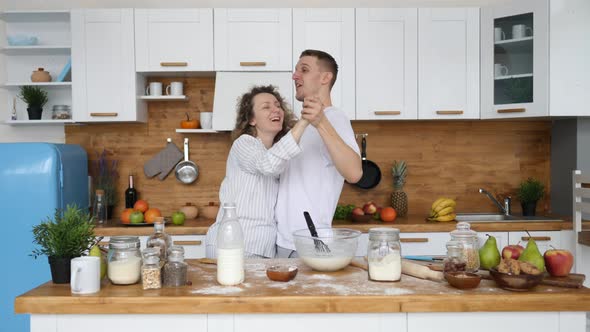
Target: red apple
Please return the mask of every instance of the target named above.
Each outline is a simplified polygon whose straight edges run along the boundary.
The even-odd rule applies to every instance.
[[[377,211],[377,206],[371,201],[369,202],[367,202],[363,207],[364,214],[368,215],[372,215],[376,213]]]
[[[359,207],[355,207],[352,211],[351,213],[354,215],[361,216],[365,215],[364,214],[364,210]]]
[[[571,269],[573,265],[573,256],[571,252],[567,250],[563,249],[550,249],[545,252],[544,257],[545,262],[547,271],[550,275],[559,277],[568,276]]]
[[[502,257],[505,259],[518,259],[524,250],[524,247],[521,246],[517,244],[518,245],[509,245],[503,248],[502,253]]]

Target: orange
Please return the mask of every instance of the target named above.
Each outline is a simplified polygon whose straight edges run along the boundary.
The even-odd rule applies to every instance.
[[[148,205],[147,201],[143,200],[138,200],[134,205],[134,209],[144,213],[149,209],[149,205]]]
[[[382,208],[380,216],[381,216],[381,220],[385,222],[392,222],[396,219],[397,215],[397,212],[391,207],[384,207],[386,208]]]
[[[134,209],[130,208],[126,208],[122,213],[120,218],[121,218],[122,223],[128,224],[129,222],[130,224],[130,216],[133,211],[134,213]]]
[[[162,217],[161,212],[159,209],[155,208],[149,208],[144,214],[144,218],[147,223],[154,223],[156,217]]]

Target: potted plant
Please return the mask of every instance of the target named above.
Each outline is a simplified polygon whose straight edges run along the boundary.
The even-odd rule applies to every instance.
[[[42,114],[43,110],[43,106],[48,102],[48,98],[47,93],[39,87],[33,86],[21,86],[20,91],[19,98],[24,101],[27,105],[27,109],[29,120],[37,120],[41,119]]]
[[[101,154],[96,153],[97,159],[92,163],[91,172],[93,175],[93,186],[94,190],[91,194],[93,202],[96,189],[102,189],[105,193],[105,198],[107,205],[107,218],[112,218],[114,207],[117,201],[117,183],[118,173],[117,169],[118,165],[118,160],[108,160],[106,157],[106,151],[104,148]]]
[[[33,227],[33,242],[41,248],[34,249],[31,255],[36,259],[40,256],[44,255],[48,257],[51,270],[52,279],[54,283],[70,283],[70,261],[72,258],[82,256],[82,254],[96,244],[97,240],[94,234],[94,225],[92,218],[88,212],[74,205],[68,205],[64,211],[57,208],[53,219],[48,217],[47,220]]]
[[[520,186],[518,190],[517,195],[521,203],[522,210],[523,212],[523,216],[535,216],[536,210],[536,205],[539,200],[544,196],[544,185],[538,180],[533,178],[529,178],[525,181],[521,182]]]

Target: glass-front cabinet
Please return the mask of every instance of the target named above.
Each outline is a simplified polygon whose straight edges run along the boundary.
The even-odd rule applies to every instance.
[[[548,108],[548,4],[547,0],[529,0],[519,1],[515,0],[507,4],[482,8],[481,21],[481,118],[536,117],[549,115]]]

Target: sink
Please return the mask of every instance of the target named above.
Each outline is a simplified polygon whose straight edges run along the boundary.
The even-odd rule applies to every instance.
[[[491,222],[559,222],[564,220],[556,218],[543,216],[525,216],[511,215],[507,216],[503,214],[485,213],[458,213],[456,216],[456,221],[462,221],[474,223]]]

